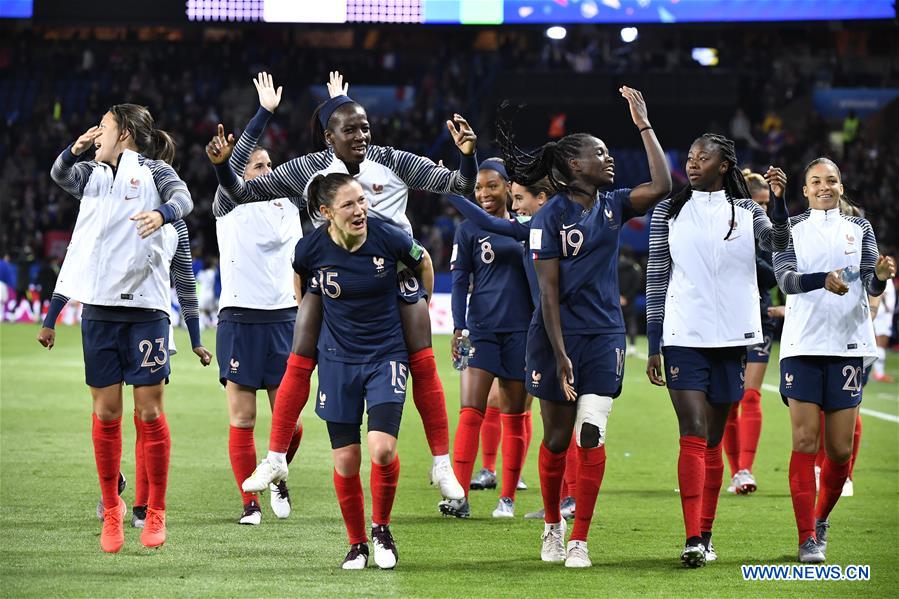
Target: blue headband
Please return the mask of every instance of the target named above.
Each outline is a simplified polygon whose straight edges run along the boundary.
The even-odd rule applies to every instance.
[[[323,129],[327,129],[328,123],[332,115],[337,109],[346,104],[353,103],[355,101],[345,95],[340,95],[326,101],[322,106],[318,114],[319,121]]]
[[[505,168],[503,164],[495,160],[484,160],[479,166],[479,170],[492,170],[500,174],[505,181],[509,181],[510,179]]]

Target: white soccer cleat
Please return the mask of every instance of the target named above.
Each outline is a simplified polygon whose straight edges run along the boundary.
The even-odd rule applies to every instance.
[[[464,490],[457,480],[450,463],[447,460],[435,462],[430,473],[430,481],[432,486],[437,486],[442,496],[446,499],[460,500],[466,497]]]
[[[369,554],[368,544],[364,543],[352,545],[343,562],[341,567],[345,570],[364,570],[367,565]]]
[[[588,554],[587,543],[584,541],[572,540],[568,542],[568,549],[565,561],[565,567],[570,568],[584,568],[591,567],[592,563]]]
[[[270,503],[273,511],[277,518],[281,519],[285,519],[289,517],[291,513],[291,502],[286,482],[283,480],[275,484],[269,484],[270,496]]]
[[[841,492],[841,497],[850,497],[854,496],[854,486],[853,482],[851,478],[847,478],[844,483],[843,488]]]
[[[545,562],[550,562],[555,563],[564,562],[566,558],[565,539],[567,525],[564,519],[554,525],[545,523],[542,537],[541,560]]]
[[[374,548],[374,560],[376,565],[382,569],[394,569],[398,561],[398,553],[396,548],[394,539],[387,525],[372,526],[372,540]]]
[[[274,461],[265,458],[259,464],[250,477],[243,481],[242,486],[242,490],[247,493],[259,493],[268,489],[270,484],[287,480],[288,476],[288,469],[286,463]]]
[[[246,525],[257,526],[261,524],[261,510],[257,502],[254,499],[244,506],[244,509],[238,523],[242,525]]]
[[[516,490],[519,491],[524,491],[528,490],[528,486],[523,479],[523,478],[520,477],[518,482],[516,486]]]
[[[514,502],[511,498],[505,497],[500,497],[496,508],[491,515],[495,518],[514,518]]]
[[[742,495],[748,495],[756,491],[757,487],[757,484],[755,479],[751,472],[747,469],[742,469],[734,477],[736,484],[735,493]]]

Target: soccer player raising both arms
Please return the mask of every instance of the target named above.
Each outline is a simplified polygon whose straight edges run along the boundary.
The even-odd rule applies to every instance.
[[[315,176],[309,188],[310,211],[319,212],[328,222],[297,244],[293,264],[295,271],[322,293],[323,321],[319,342],[319,390],[315,405],[316,413],[326,421],[335,465],[334,484],[351,546],[343,563],[343,569],[364,569],[369,555],[365,525],[364,497],[360,478],[361,448],[360,428],[365,407],[368,415],[368,447],[371,460],[372,530],[375,563],[386,570],[396,566],[397,552],[389,527],[400,467],[396,446],[408,378],[408,354],[404,343],[395,287],[397,268],[401,262],[421,276],[423,248],[400,228],[376,218],[368,218],[367,200],[360,184],[349,174],[333,173]]]
[[[83,303],[82,336],[87,384],[93,399],[93,445],[105,512],[100,539],[102,551],[118,552],[124,544],[123,516],[127,508],[118,494],[122,441],[123,383],[133,385],[134,404],[149,485],[148,510],[140,541],[147,547],[160,547],[166,540],[165,503],[171,437],[163,410],[163,386],[170,373],[168,354],[171,250],[166,250],[167,231],[158,231],[162,225],[180,220],[192,210],[193,203],[187,187],[170,165],[176,149],[170,136],[157,128],[147,108],[131,104],[118,104],[104,114],[99,125],[90,128],[58,156],[50,173],[54,181],[81,203],[67,257],[76,266],[58,279],[56,291]],[[80,162],[78,157],[92,147],[96,150],[94,160]]]
[[[695,140],[689,149],[686,166],[689,184],[659,205],[652,215],[647,283],[647,331],[649,342],[649,358],[646,373],[653,385],[667,386],[678,419],[680,434],[678,477],[687,542],[680,558],[687,567],[699,567],[717,558],[710,540],[724,468],[720,446],[730,407],[744,395],[742,382],[747,346],[763,342],[755,254],[757,246],[766,251],[785,250],[790,236],[784,194],[786,178],[781,169],[769,168],[765,177],[771,189],[773,226],[762,207],[753,202],[737,163],[733,142],[721,135],[707,133]],[[664,379],[660,351],[665,353]]]
[[[566,567],[590,567],[586,540],[605,467],[606,428],[614,397],[620,394],[625,360],[625,328],[620,303],[618,280],[618,251],[621,226],[631,217],[646,212],[671,191],[671,179],[665,155],[650,124],[641,92],[622,86],[620,93],[627,102],[646,149],[652,181],[630,189],[600,192],[614,183],[614,162],[602,140],[585,133],[572,134],[530,153],[515,146],[510,132],[500,125],[498,135],[512,180],[527,186],[547,176],[558,193],[531,220],[530,241],[541,295],[528,332],[526,356],[526,383],[531,394],[540,399],[545,435],[540,449],[539,468],[545,515],[541,560],[565,563]],[[566,455],[574,431],[578,454],[575,524],[566,551],[564,540],[566,527],[560,513],[560,495]]]
[[[460,171],[451,171],[425,158],[391,148],[371,145],[371,132],[365,109],[346,95],[347,87],[338,73],[332,73],[328,87],[331,98],[317,109],[313,116],[313,126],[326,146],[325,150],[287,161],[268,174],[246,182],[237,176],[227,162],[234,142],[220,134],[207,147],[207,153],[215,166],[220,185],[228,198],[238,204],[287,197],[299,202],[314,174],[348,173],[358,180],[371,202],[371,214],[401,227],[411,236],[411,226],[405,214],[409,189],[466,194],[473,192],[477,169],[475,150],[476,136],[464,118],[456,114],[447,126],[461,154]],[[433,288],[433,268],[426,253],[424,277],[417,280],[404,270],[398,276],[400,311],[413,384],[413,399],[420,414],[434,460],[430,480],[437,485],[445,498],[462,499],[464,491],[454,476],[449,458],[449,436],[444,395],[432,349],[427,296]],[[299,415],[308,398],[310,375],[315,366],[314,342],[320,329],[321,300],[316,293],[308,293],[302,301],[294,336],[294,348],[276,401],[268,455],[242,487],[247,492],[259,491],[286,478],[288,473],[285,455]]]
[[[789,408],[792,430],[792,451],[789,468],[789,484],[799,536],[798,560],[805,563],[823,563],[828,540],[829,516],[839,499],[851,466],[854,433],[862,392],[863,369],[878,356],[867,296],[880,296],[897,271],[893,258],[880,255],[871,225],[863,218],[842,214],[838,205],[844,191],[839,168],[831,159],[817,158],[805,168],[803,191],[810,207],[802,214],[791,218],[792,238],[788,249],[774,254],[774,264],[779,287],[787,295],[786,312],[780,350],[781,396]],[[826,453],[820,475],[820,489],[816,502],[814,468],[819,438],[823,434]],[[820,430],[820,414],[824,411],[824,431]]]

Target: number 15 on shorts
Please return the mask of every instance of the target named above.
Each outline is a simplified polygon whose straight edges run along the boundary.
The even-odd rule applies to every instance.
[[[392,360],[389,363],[391,374],[391,385],[393,386],[395,393],[405,395],[406,391],[408,374],[408,365],[404,362]]]

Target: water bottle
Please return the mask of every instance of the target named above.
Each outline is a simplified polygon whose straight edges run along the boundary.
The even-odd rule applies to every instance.
[[[852,265],[848,266],[841,270],[840,274],[840,278],[842,282],[848,286],[853,282],[859,279],[860,275],[860,271],[858,265]]]
[[[453,366],[456,370],[461,371],[467,368],[472,351],[472,346],[469,334],[469,330],[463,329],[461,332],[461,338],[458,345],[459,349],[459,357],[453,360]]]

